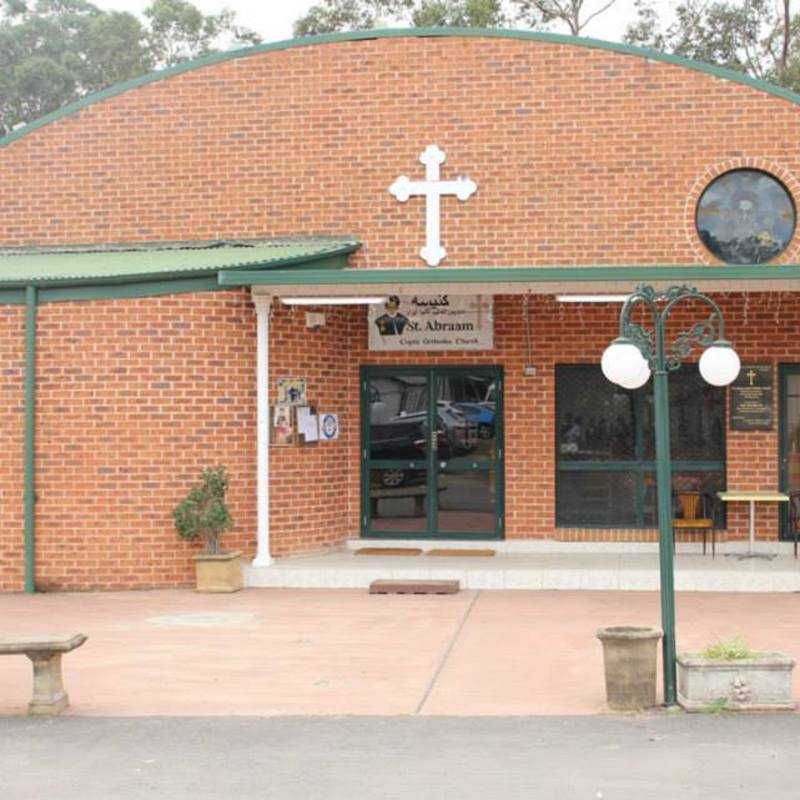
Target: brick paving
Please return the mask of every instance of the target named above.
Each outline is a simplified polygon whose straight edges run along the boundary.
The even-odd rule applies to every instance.
[[[232,595],[202,595],[183,590],[107,593],[11,595],[0,596],[2,634],[82,631],[89,635],[88,643],[63,660],[72,715],[319,715],[342,714],[389,715],[591,715],[605,712],[601,647],[595,637],[597,627],[612,624],[659,624],[659,594],[652,592],[467,591],[453,596],[370,596],[362,590],[286,590],[252,589]],[[677,603],[679,649],[698,649],[720,637],[743,634],[753,649],[781,650],[800,658],[800,597],[796,594],[747,594],[679,593]],[[25,657],[0,657],[0,714],[23,714],[30,696],[31,668]],[[795,696],[800,698],[800,679],[795,678]]]

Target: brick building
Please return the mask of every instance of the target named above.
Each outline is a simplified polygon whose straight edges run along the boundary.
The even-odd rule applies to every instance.
[[[170,512],[203,467],[224,464],[231,475],[230,501],[236,525],[225,541],[266,566],[272,558],[336,548],[352,538],[510,541],[655,541],[651,389],[626,392],[603,379],[598,360],[618,330],[619,302],[635,285],[690,283],[715,297],[743,365],[765,367],[771,419],[735,425],[728,391],[704,384],[691,360],[671,376],[674,484],[711,499],[720,488],[800,490],[800,322],[800,238],[794,235],[800,171],[800,96],[726,71],[621,45],[517,31],[373,31],[266,45],[193,62],[93,96],[0,139],[0,590],[21,590],[27,574],[41,590],[178,586],[191,583],[194,547],[176,538]],[[746,508],[714,509],[722,541],[747,537]],[[758,507],[759,535],[775,539],[790,534],[777,505]],[[443,195],[418,196],[425,174],[441,178]],[[698,320],[689,306],[674,320],[674,333]]]

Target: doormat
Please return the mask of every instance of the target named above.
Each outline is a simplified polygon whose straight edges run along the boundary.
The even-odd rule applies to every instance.
[[[442,556],[449,557],[453,556],[476,557],[489,557],[495,555],[495,551],[491,549],[435,549],[427,551],[426,555],[433,556]]]
[[[397,548],[365,547],[355,551],[355,555],[360,555],[371,556],[375,555],[380,556],[417,556],[422,554],[421,548]]]
[[[460,588],[459,580],[377,580],[370,583],[369,594],[431,594],[442,595],[458,593]]]

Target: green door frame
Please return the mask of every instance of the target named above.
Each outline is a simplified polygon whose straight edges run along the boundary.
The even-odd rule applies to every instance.
[[[778,365],[779,388],[778,417],[778,427],[779,491],[788,492],[789,488],[788,483],[789,479],[788,472],[788,429],[786,413],[787,409],[788,377],[792,375],[800,375],[800,363],[782,363]],[[788,515],[788,503],[779,503],[780,510],[779,539],[788,540],[792,538],[789,534]]]
[[[360,371],[361,457],[361,538],[403,539],[426,538],[449,540],[500,540],[504,538],[504,449],[503,368],[498,365],[456,365],[440,366],[430,365],[408,366],[362,365]],[[437,526],[439,465],[436,451],[431,442],[431,432],[437,429],[435,417],[437,410],[436,388],[438,376],[466,372],[490,373],[496,386],[495,417],[496,458],[492,459],[481,459],[481,469],[495,469],[496,524],[494,532],[437,532]],[[386,465],[380,460],[371,459],[369,400],[369,379],[376,375],[398,376],[405,374],[426,375],[427,383],[428,446],[426,459],[418,462],[402,459],[407,468],[426,469],[427,507],[426,532],[395,531],[370,531],[370,505],[369,494],[371,469]],[[450,459],[458,470],[461,461],[476,461],[467,457]]]

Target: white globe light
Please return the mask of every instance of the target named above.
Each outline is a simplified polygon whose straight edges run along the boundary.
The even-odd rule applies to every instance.
[[[738,376],[741,366],[739,356],[729,343],[719,339],[704,351],[699,362],[699,370],[705,381],[714,386],[722,387],[730,384]]]
[[[625,386],[640,379],[643,366],[647,365],[638,347],[631,342],[621,337],[612,342],[605,350],[601,359],[601,368],[604,375],[609,381],[618,385]]]
[[[643,359],[640,371],[635,377],[619,384],[623,388],[631,390],[640,388],[646,384],[650,378],[651,374],[650,368],[647,362]]]

